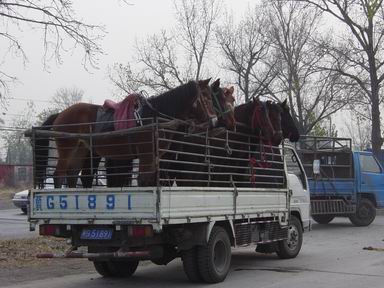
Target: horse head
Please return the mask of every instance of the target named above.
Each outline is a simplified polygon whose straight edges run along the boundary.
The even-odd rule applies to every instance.
[[[220,79],[218,79],[211,84],[212,99],[215,111],[218,116],[219,125],[221,124],[229,130],[235,130],[236,122],[234,108],[234,102],[235,100],[233,96],[234,88],[233,86],[226,88],[220,88]]]
[[[266,104],[267,106],[269,119],[272,132],[271,143],[274,147],[280,145],[283,139],[282,124],[282,116],[283,110],[279,104],[271,101],[267,101]]]
[[[300,135],[300,134],[295,124],[295,122],[290,112],[289,108],[287,104],[287,100],[282,101],[284,102],[279,103],[279,104],[283,111],[281,116],[282,118],[281,126],[283,134],[284,139],[288,139],[292,142],[296,142],[299,141]]]
[[[259,137],[263,137],[265,139],[271,139],[272,136],[270,127],[271,127],[269,119],[268,112],[265,102],[260,101],[258,98],[254,98],[252,101],[247,104],[251,108],[250,112],[249,119],[250,122],[248,126],[251,127],[252,134],[254,134]]]
[[[209,85],[211,78],[204,80],[199,80],[198,83],[199,92],[193,104],[193,112],[194,116],[198,121],[203,122],[209,121],[210,127],[216,127],[218,123],[218,118],[215,112],[213,103],[211,95],[211,88]]]

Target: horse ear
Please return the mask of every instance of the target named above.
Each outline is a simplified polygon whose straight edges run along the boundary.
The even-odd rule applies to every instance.
[[[256,102],[260,101],[259,96],[255,97],[256,96],[252,96],[253,103],[254,102],[255,102],[258,101]]]
[[[204,85],[208,85],[211,79],[212,78],[209,78],[205,80],[202,80],[202,82]]]
[[[213,89],[218,89],[220,86],[220,78],[219,78],[213,82],[211,86],[212,86]]]

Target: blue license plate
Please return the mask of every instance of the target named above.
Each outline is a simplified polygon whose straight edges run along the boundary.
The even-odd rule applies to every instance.
[[[80,238],[86,240],[111,240],[112,238],[112,229],[101,229],[99,228],[95,229],[91,229],[85,228],[87,229],[83,229],[81,233]]]

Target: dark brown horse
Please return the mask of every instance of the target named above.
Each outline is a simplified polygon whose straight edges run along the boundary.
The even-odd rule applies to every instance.
[[[249,102],[235,107],[235,116],[238,124],[236,131],[240,133],[233,133],[228,140],[228,145],[232,151],[230,155],[227,155],[228,159],[222,159],[226,156],[223,149],[218,150],[214,153],[222,157],[215,159],[212,173],[213,182],[216,182],[218,186],[228,186],[231,180],[233,186],[244,187],[249,187],[251,184],[252,177],[248,176],[248,172],[249,168],[252,164],[250,160],[255,157],[251,153],[264,153],[264,149],[270,149],[271,145],[278,146],[282,140],[281,120],[282,110],[278,105],[269,101],[261,101],[256,98]]]
[[[170,146],[170,150],[173,152],[166,153],[163,158],[160,166],[162,171],[161,176],[163,185],[172,185],[174,179],[182,175],[176,171],[184,170],[185,166],[182,162],[195,161],[201,161],[200,157],[191,155],[194,154],[204,153],[204,148],[200,146],[204,143],[204,139],[198,136],[191,135],[185,139],[184,135],[180,135],[174,140],[178,140]],[[235,100],[233,96],[234,89],[233,87],[225,88],[220,88],[220,78],[211,84],[211,95],[215,111],[218,117],[219,126],[224,127],[229,130],[234,130],[236,123],[234,113],[234,102]],[[193,169],[196,167],[192,166],[189,168]],[[186,177],[193,177],[192,174]],[[182,133],[182,130],[178,131]]]
[[[151,129],[140,133],[132,133],[128,135],[97,138],[92,138],[92,143],[87,139],[56,137],[56,143],[58,154],[58,159],[55,174],[55,187],[61,187],[65,178],[69,187],[75,187],[80,170],[88,166],[84,163],[89,157],[91,150],[99,156],[111,159],[121,159],[130,160],[134,158],[140,158],[140,180],[143,185],[153,185],[154,160],[152,138],[153,132]],[[141,117],[144,119],[157,116],[183,120],[194,119],[199,123],[207,121],[215,125],[217,121],[217,117],[214,111],[211,96],[211,90],[209,86],[209,79],[202,81],[191,81],[188,83],[158,96],[149,98],[143,108]],[[63,132],[88,134],[94,130],[98,111],[102,106],[83,103],[73,105],[57,115],[56,119],[52,123],[56,132]],[[167,135],[167,137],[172,137],[172,135]]]
[[[272,142],[281,141],[281,134],[280,119],[281,109],[275,109],[270,103],[255,100],[253,101],[236,107],[234,113],[239,123],[236,130],[243,133],[236,133],[226,132],[216,136],[214,139],[209,140],[209,150],[208,155],[205,146],[205,138],[197,135],[184,144],[183,151],[178,155],[177,162],[171,166],[175,171],[169,173],[171,181],[175,177],[178,186],[206,186],[209,181],[211,186],[230,186],[230,174],[235,173],[240,174],[247,170],[249,155],[241,150],[248,151],[248,145],[242,145],[241,142],[247,143],[247,135],[251,134],[259,137],[258,140],[262,137],[270,143]],[[236,163],[240,168],[230,168],[231,164],[241,158],[244,158],[245,162],[241,163]],[[227,90],[232,107],[234,102],[233,93],[233,88]]]

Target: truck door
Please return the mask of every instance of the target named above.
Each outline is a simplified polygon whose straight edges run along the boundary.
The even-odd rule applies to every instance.
[[[384,207],[384,173],[383,169],[374,156],[369,152],[359,152],[360,176],[360,193],[365,193],[374,194],[378,207]]]

